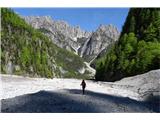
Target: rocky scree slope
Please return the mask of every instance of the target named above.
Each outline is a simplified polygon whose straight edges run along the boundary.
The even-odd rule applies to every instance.
[[[41,78],[32,78],[20,76],[12,75],[1,75],[2,79],[2,87],[3,91],[1,96],[2,106],[2,112],[95,112],[139,112],[160,112],[159,106],[160,102],[160,69],[158,70],[154,70],[147,73],[131,77],[125,78],[120,81],[114,82],[105,82],[99,81],[97,82],[89,80],[85,81],[87,82],[86,94],[82,96],[82,92],[79,86],[81,80],[75,79],[60,79],[55,78],[51,79]]]

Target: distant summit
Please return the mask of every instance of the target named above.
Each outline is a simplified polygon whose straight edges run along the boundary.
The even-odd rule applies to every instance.
[[[117,40],[119,36],[119,32],[116,27],[110,24],[111,25],[100,25],[98,29],[93,32],[89,32],[81,29],[80,26],[73,26],[69,25],[66,21],[59,20],[55,20],[53,19],[49,16],[25,16],[27,17],[23,17],[27,23],[31,25],[33,27],[40,30],[41,31],[51,39],[53,43],[54,43],[58,46],[67,50],[72,51],[82,57],[88,62],[94,59],[103,49],[107,48],[108,45],[113,43]]]

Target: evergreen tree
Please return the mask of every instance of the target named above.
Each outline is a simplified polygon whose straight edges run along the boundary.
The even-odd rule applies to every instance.
[[[96,66],[96,80],[114,81],[126,76],[129,76],[138,74],[146,72],[150,70],[156,69],[160,69],[160,9],[158,8],[131,8],[129,12],[123,27],[118,43],[114,46],[112,50],[107,53],[104,57],[99,59]],[[116,59],[112,59],[113,57],[111,56],[115,56]],[[106,61],[105,64],[100,64],[104,62],[102,61]],[[99,77],[103,76],[103,78]]]
[[[11,62],[13,66],[13,74],[23,75],[25,74],[33,76],[48,77],[52,78],[53,77],[64,77],[85,78],[89,76],[87,73],[82,74],[78,71],[81,67],[85,67],[82,58],[81,58],[73,53],[62,49],[53,44],[51,40],[46,36],[38,30],[34,29],[33,27],[26,23],[24,19],[23,19],[18,15],[11,9],[5,8],[1,8],[1,67],[2,73],[7,73],[7,71],[6,67],[9,61],[10,62]],[[59,68],[61,67],[66,71],[68,71],[62,75],[62,73]]]

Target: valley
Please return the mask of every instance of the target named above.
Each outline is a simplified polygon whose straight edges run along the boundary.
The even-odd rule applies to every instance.
[[[80,19],[69,17],[72,24],[62,19],[58,19],[46,14],[44,15],[38,12],[40,15],[33,14],[23,15],[16,12],[17,9],[9,8],[1,8],[1,82],[0,98],[1,100],[1,112],[6,113],[17,113],[15,112],[34,113],[48,112],[55,113],[104,113],[117,112],[121,113],[128,112],[160,112],[160,42],[160,8],[141,8],[117,9],[115,15],[111,16],[109,8],[104,9],[109,17],[105,16],[105,20],[111,22],[106,24],[100,24],[105,22],[99,22],[100,18],[92,16],[93,20],[85,16],[90,20],[86,27],[91,22],[98,22],[98,25],[90,24],[93,28],[91,32],[81,28],[80,25],[73,25],[74,18],[83,26],[82,22],[86,23],[85,19]],[[82,95],[82,91],[80,85],[82,80],[85,80],[87,85],[85,95]],[[125,10],[126,18],[118,14],[119,10]],[[101,10],[103,9],[91,9],[97,14],[97,10]],[[117,16],[126,20],[115,19]],[[45,9],[50,13],[50,9]],[[117,24],[117,28],[112,22]],[[80,11],[79,15],[83,15]],[[119,25],[122,29],[119,30]],[[88,11],[89,9],[83,9]]]

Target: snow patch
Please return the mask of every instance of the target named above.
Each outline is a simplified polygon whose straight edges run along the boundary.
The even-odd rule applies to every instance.
[[[80,56],[81,57],[83,57],[83,55],[86,49],[87,45],[90,40],[90,38],[88,38],[84,44],[81,51]]]
[[[73,37],[73,39],[72,37],[73,41],[77,42],[77,37]]]
[[[85,68],[83,67],[77,71],[79,71],[79,73],[84,74],[85,72]]]

